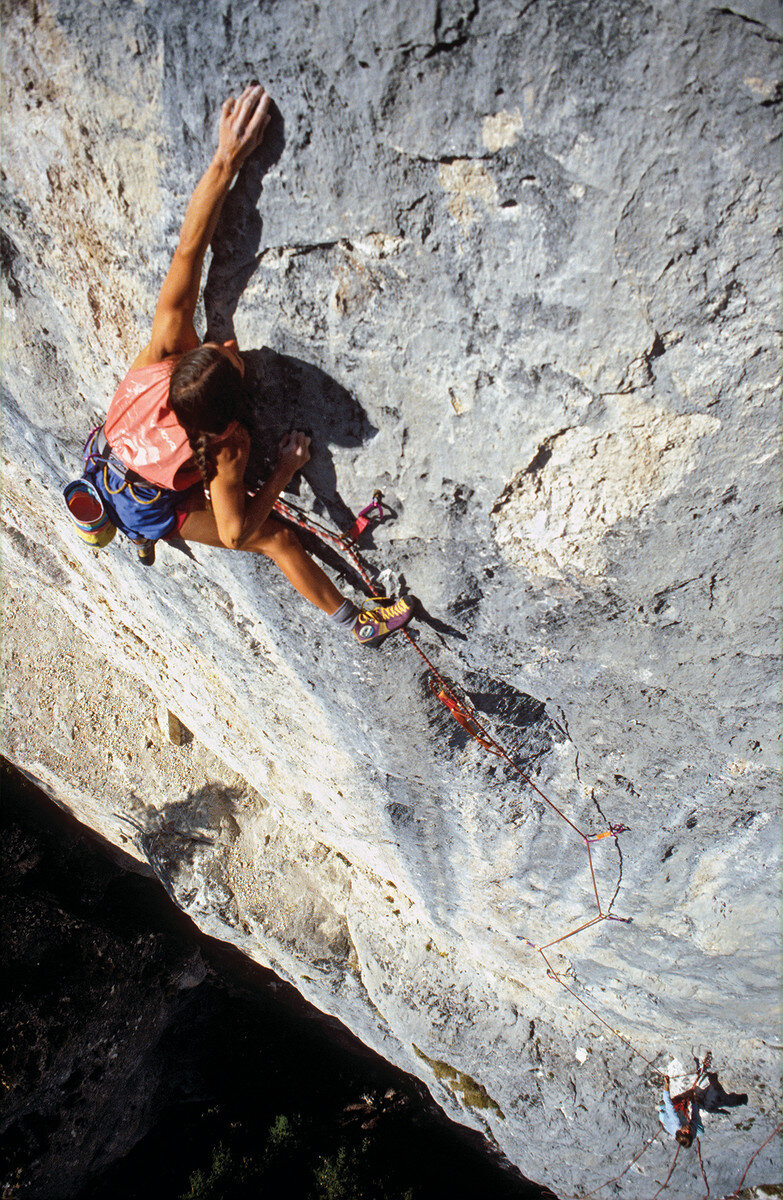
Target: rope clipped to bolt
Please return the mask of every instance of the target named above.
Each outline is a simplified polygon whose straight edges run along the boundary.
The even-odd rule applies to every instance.
[[[591,845],[609,838],[617,840],[620,834],[629,831],[626,825],[609,823],[606,829],[596,834],[583,831],[567,816],[522,769],[509,752],[482,723],[466,694],[457,696],[454,684],[448,684],[432,661],[415,640],[407,627],[403,627],[399,632],[426,666],[428,673],[427,691],[443,705],[460,727],[488,753],[500,759],[569,827],[585,846],[597,911],[594,917],[562,935],[541,945],[518,934],[519,940],[542,956],[547,976],[559,984],[590,1014],[658,1074],[662,1073],[628,1039],[605,1020],[572,989],[555,969],[546,954],[550,948],[603,921],[630,923],[631,919],[617,916],[610,912],[612,901],[605,911],[601,903],[592,856]],[[346,535],[339,535],[290,502],[277,499],[273,510],[279,517],[308,532],[335,549],[348,560],[374,599],[383,599],[372,577],[358,555],[355,544],[358,519]],[[380,503],[381,493],[375,492],[372,504],[361,511],[360,518],[364,519],[372,508],[382,514]],[[359,533],[368,526],[366,521]]]
[[[598,911],[597,915],[562,936],[542,945],[520,936],[523,943],[541,955],[546,967],[546,975],[562,986],[577,1003],[636,1055],[656,1074],[663,1078],[663,1073],[627,1038],[606,1021],[570,987],[552,965],[545,951],[605,919],[629,923],[631,919],[616,916],[610,912],[614,896],[605,912],[601,906],[590,845],[611,837],[616,840],[629,827],[618,823],[608,823],[607,828],[599,833],[586,833],[570,820],[519,766],[502,744],[483,726],[466,693],[461,698],[455,694],[455,685],[448,685],[431,660],[416,642],[406,626],[400,632],[428,669],[427,691],[444,706],[460,727],[488,753],[503,760],[583,842],[587,851],[593,889]],[[298,507],[286,501],[277,500],[273,510],[283,519],[309,532],[323,542],[332,546],[348,559],[374,599],[383,599],[356,550],[356,541],[370,523],[383,517],[382,494],[376,490],[372,503],[362,510],[348,533],[341,536],[315,520]],[[641,1150],[618,1176],[599,1185],[585,1196],[593,1196],[622,1177],[660,1135],[660,1130],[646,1140]],[[739,1192],[754,1160],[771,1139],[783,1128],[782,1124],[777,1126],[751,1157],[733,1195]],[[666,1178],[653,1199],[667,1189],[676,1165],[680,1148],[678,1144]],[[700,1168],[709,1196],[709,1190],[697,1140]]]

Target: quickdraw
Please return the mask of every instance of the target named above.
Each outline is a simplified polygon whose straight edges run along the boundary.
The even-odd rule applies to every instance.
[[[427,684],[429,693],[444,705],[458,724],[489,753],[501,757],[501,752],[492,745],[482,734],[478,725],[474,710],[466,703],[458,699],[439,681],[433,676],[429,676]]]
[[[547,950],[604,921],[631,923],[632,919],[615,915],[610,911],[620,885],[605,910],[601,904],[592,860],[591,844],[627,832],[629,827],[622,824],[609,823],[606,829],[597,834],[585,833],[566,816],[521,768],[508,752],[483,726],[468,700],[457,698],[408,629],[404,628],[400,633],[428,668],[427,689],[430,695],[442,703],[457,723],[486,751],[502,759],[582,840],[586,849],[597,910],[596,915],[568,932],[542,945],[519,934],[519,941],[540,955],[545,967],[546,976],[558,984],[584,1009],[609,1032],[646,1063],[653,1073],[662,1076],[661,1070],[618,1030],[608,1022],[568,984],[547,957]],[[375,491],[372,503],[362,510],[349,531],[339,536],[313,520],[300,509],[278,500],[274,507],[279,516],[307,530],[325,542],[336,546],[351,562],[373,597],[378,599],[376,586],[356,553],[355,542],[370,522],[384,517],[381,492]],[[660,1131],[656,1131],[620,1174],[584,1195],[593,1196],[621,1178],[656,1139]],[[753,1154],[734,1194],[741,1188],[755,1157],[783,1127],[779,1124]],[[680,1148],[678,1144],[667,1178],[655,1194],[659,1195],[667,1186],[675,1167]],[[702,1176],[706,1182],[699,1144],[697,1140]]]
[[[608,827],[605,831],[592,835],[585,835],[587,841],[591,842],[595,842],[611,836],[616,837],[625,832],[629,831],[630,827],[620,824],[614,824],[610,823]]]
[[[607,829],[598,834],[585,833],[543,792],[505,748],[483,725],[468,699],[458,698],[425,652],[406,627],[399,633],[427,668],[427,689],[430,695],[444,705],[456,722],[486,751],[498,757],[560,818],[569,826],[585,847],[597,912],[595,916],[542,946],[519,934],[520,940],[540,955],[550,977],[563,987],[574,999],[654,1070],[654,1065],[627,1039],[610,1025],[568,985],[554,969],[546,954],[548,949],[603,921],[621,921],[626,923],[631,919],[618,917],[611,913],[614,895],[606,909],[601,904],[592,858],[591,843],[610,837],[616,837],[628,827],[609,824]],[[325,542],[336,546],[350,561],[374,598],[378,597],[377,586],[358,556],[352,542],[352,535],[358,520],[346,536],[340,537],[317,522],[296,506],[278,500],[273,508],[277,515],[307,530]],[[381,506],[376,492],[371,508]],[[368,510],[362,510],[361,518]]]
[[[347,546],[353,546],[358,539],[371,523],[383,521],[385,514],[382,502],[382,491],[375,489],[371,503],[360,511],[350,529],[341,536],[341,541]]]

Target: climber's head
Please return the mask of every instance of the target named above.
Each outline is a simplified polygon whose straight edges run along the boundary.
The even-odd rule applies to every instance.
[[[685,1126],[676,1131],[675,1137],[679,1144],[687,1148],[691,1146],[693,1139],[693,1134],[691,1129],[689,1126]]]
[[[220,345],[213,342],[204,344],[182,356],[172,372],[169,390],[169,403],[179,422],[189,435],[221,434],[239,413],[244,366],[235,341],[230,341]]]

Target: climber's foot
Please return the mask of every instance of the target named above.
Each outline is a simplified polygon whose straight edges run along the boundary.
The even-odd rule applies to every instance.
[[[378,605],[368,610],[359,611],[353,630],[354,636],[358,642],[364,645],[375,645],[387,636],[403,627],[413,615],[414,604],[411,598],[404,597],[390,603]]]
[[[155,542],[147,538],[143,538],[134,542],[139,560],[143,565],[149,566],[154,564],[155,560]]]

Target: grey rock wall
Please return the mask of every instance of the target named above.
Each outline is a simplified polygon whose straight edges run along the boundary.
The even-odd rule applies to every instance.
[[[7,649],[5,752],[110,839],[129,836],[200,925],[278,971],[388,1057],[424,1078],[448,1111],[483,1128],[528,1175],[566,1193],[616,1176],[655,1129],[655,1065],[711,1049],[725,1079],[751,1094],[748,1109],[709,1120],[703,1155],[714,1195],[734,1189],[744,1161],[775,1125],[778,871],[780,235],[780,9],[772,3],[513,3],[487,0],[342,4],[43,2],[9,6],[6,16],[3,247],[6,572],[14,602]],[[596,914],[585,844],[509,771],[471,742],[427,693],[422,663],[400,640],[371,655],[354,648],[298,602],[268,564],[225,552],[164,547],[147,573],[120,544],[95,554],[71,535],[59,490],[77,472],[80,446],[145,337],[187,197],[211,151],[220,99],[257,76],[280,106],[265,149],[235,185],[216,236],[201,319],[215,337],[236,333],[246,354],[260,453],[293,423],[313,428],[317,450],[298,489],[303,506],[340,525],[380,487],[396,515],[366,546],[366,561],[422,600],[416,639],[570,820],[594,834],[619,821],[630,831],[592,847],[601,902],[633,923],[602,922],[546,951],[563,981],[611,1030],[560,987],[525,940],[544,945]],[[108,678],[142,680],[246,786],[193,804],[171,799],[180,776],[151,771],[138,742],[123,743],[108,706],[92,706],[92,739],[81,729],[78,661],[68,705],[51,686],[31,705],[29,676],[51,661],[69,625]],[[658,1142],[618,1184],[622,1196],[645,1196],[666,1177],[670,1147]],[[671,1186],[688,1198],[703,1188],[695,1159],[682,1153]],[[754,1179],[780,1178],[773,1142],[754,1162]]]

